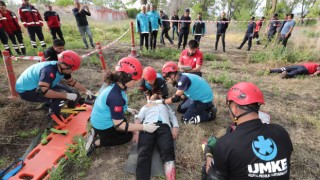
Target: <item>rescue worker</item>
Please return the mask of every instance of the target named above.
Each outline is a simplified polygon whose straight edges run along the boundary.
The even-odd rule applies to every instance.
[[[192,33],[194,35],[194,39],[200,44],[201,37],[203,37],[206,32],[206,26],[204,21],[202,21],[202,15],[203,14],[199,13],[198,12],[197,19],[194,24],[193,26]]]
[[[144,131],[134,134],[134,141],[138,143],[138,159],[136,171],[136,176],[137,180],[146,180],[150,179],[151,173],[152,155],[155,144],[159,150],[162,161],[163,159],[165,175],[167,180],[176,180],[175,155],[174,140],[177,138],[179,130],[179,125],[177,119],[173,110],[167,105],[161,104],[149,103],[144,106],[140,110],[138,115],[135,116],[135,124],[149,124],[156,123],[159,127],[154,133],[142,132]],[[152,102],[162,97],[154,93],[151,97]]]
[[[218,19],[217,24],[216,43],[215,41],[215,50],[217,50],[218,44],[220,38],[221,36],[223,48],[223,52],[225,52],[225,34],[229,24],[229,20],[224,16],[226,15],[225,12],[222,12],[221,15],[222,16]]]
[[[4,1],[0,1],[0,10],[1,24],[3,25],[4,29],[12,43],[12,45],[14,49],[18,55],[22,55],[20,54],[26,55],[26,50],[23,42],[23,38],[21,28],[18,22],[18,18],[17,18],[16,14],[6,8],[6,3],[5,5]],[[10,50],[9,46],[6,46],[7,50]],[[18,45],[17,43],[17,39],[19,43]],[[4,41],[3,43],[4,45],[6,41]],[[20,51],[19,49],[20,46]]]
[[[172,35],[172,40],[174,40],[174,35],[176,32],[177,37],[179,37],[178,28],[178,23],[179,17],[176,13],[176,11],[173,11],[173,15],[171,16],[170,20],[173,20],[171,21]]]
[[[61,30],[61,26],[59,14],[55,11],[52,10],[52,6],[49,4],[48,6],[47,4],[48,10],[49,11],[45,11],[44,16],[44,18],[47,23],[48,27],[50,30],[51,35],[53,40],[57,39],[57,35],[58,35],[60,39],[64,41],[63,34]]]
[[[78,98],[78,94],[74,93],[75,91],[71,88],[74,88],[92,97],[93,93],[92,92],[83,86],[83,85],[72,78],[71,73],[75,71],[80,68],[81,58],[78,54],[71,50],[67,50],[58,55],[58,61],[42,62],[33,65],[29,67],[21,74],[17,80],[16,85],[16,90],[21,98],[27,101],[36,102],[43,102],[50,103],[50,108],[49,112],[56,115],[60,118],[61,101],[68,100],[74,101]],[[64,78],[69,86],[58,83]]]
[[[163,98],[167,98],[168,94],[168,90],[167,85],[164,79],[161,74],[157,73],[155,69],[150,66],[143,68],[143,72],[142,76],[143,78],[139,88],[140,91],[146,95],[147,100],[149,100],[151,95],[153,94],[157,94],[159,95]]]
[[[129,108],[128,107],[128,99],[126,93],[127,88],[133,88],[137,82],[142,78],[142,65],[138,59],[130,57],[124,57],[117,64],[114,72],[107,73],[105,77],[105,83],[109,85],[100,92],[94,103],[90,121],[94,131],[88,139],[87,145],[87,154],[89,157],[97,147],[104,146],[113,146],[125,144],[131,141],[133,136],[132,132],[145,131],[151,133],[153,133],[159,126],[152,124],[136,124],[130,123],[125,119],[124,114],[127,111],[133,114],[137,114],[139,111]]]
[[[200,77],[200,76],[188,73],[179,73],[177,64],[173,62],[168,62],[163,65],[162,74],[166,81],[173,85],[173,86],[177,86],[177,91],[173,97],[161,100],[157,100],[154,102],[159,104],[163,103],[166,104],[170,104],[179,102],[182,98],[183,94],[188,97],[184,99],[184,100],[178,107],[177,111],[183,114],[182,119],[182,123],[187,124],[198,124],[198,123],[210,121],[215,119],[217,110],[213,104],[213,93],[210,86],[207,81]]]
[[[178,44],[178,48],[179,50],[182,42],[183,39],[183,49],[185,49],[186,44],[187,44],[189,32],[190,32],[191,17],[189,16],[190,12],[190,10],[188,9],[186,9],[183,16],[180,19],[180,21],[178,25],[179,37]]]
[[[58,54],[59,54],[65,50],[65,42],[63,40],[59,39],[55,39],[53,42],[53,46],[48,48],[44,51],[44,56],[46,61],[57,61],[58,59]]]
[[[36,39],[36,35],[35,37],[36,34],[40,42],[41,47],[45,48],[46,46],[46,44],[44,40],[44,36],[42,31],[43,21],[43,20],[39,12],[33,5],[29,4],[29,0],[22,0],[23,4],[22,5],[19,9],[19,13],[20,19],[24,27],[27,28],[28,33],[30,38],[31,44],[33,48],[37,48]]]
[[[244,179],[277,179],[282,180],[289,179],[290,171],[290,159],[293,149],[292,143],[288,133],[284,128],[276,124],[264,124],[259,118],[258,112],[261,104],[265,104],[264,95],[257,86],[249,82],[240,82],[230,88],[227,95],[226,102],[229,109],[229,114],[237,128],[228,128],[226,134],[217,140],[212,137],[205,148],[206,162],[206,166],[203,170],[203,175],[202,179],[211,180]]]
[[[257,39],[256,40],[257,45],[261,44],[260,41],[259,37],[259,33],[263,24],[263,22],[265,18],[266,17],[261,17],[257,22],[256,20],[256,25],[254,30],[253,39]]]
[[[147,13],[150,19],[151,25],[150,42],[150,44],[151,50],[155,50],[156,48],[157,36],[160,25],[162,28],[162,22],[159,14],[156,10],[156,8],[155,6],[151,4],[150,8],[150,12]]]
[[[188,48],[185,50],[184,50],[181,52],[179,60],[178,65],[180,72],[190,73],[198,75],[201,77],[202,76],[201,69],[203,62],[203,54],[200,50],[198,41],[194,40],[190,40],[188,43]]]
[[[136,17],[136,31],[139,33],[140,37],[140,51],[142,51],[143,44],[145,43],[145,46],[148,51],[149,45],[149,34],[151,31],[151,22],[149,16],[146,12],[146,6],[144,5],[141,6],[141,11]]]
[[[246,42],[248,41],[248,46],[247,51],[250,51],[252,44],[252,40],[255,28],[256,28],[256,23],[254,21],[255,17],[251,17],[250,20],[250,22],[248,24],[244,39],[243,40],[240,46],[238,47],[237,48],[237,49],[241,49]]]
[[[270,69],[270,73],[281,73],[281,77],[282,79],[287,78],[293,78],[298,75],[303,75],[318,76],[316,75],[320,74],[320,64],[318,63],[310,62],[300,65],[296,65],[283,67],[274,69]]]

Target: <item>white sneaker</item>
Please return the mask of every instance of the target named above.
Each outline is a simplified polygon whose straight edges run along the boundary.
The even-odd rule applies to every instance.
[[[90,128],[92,129],[88,132],[87,137],[87,139],[85,147],[86,151],[88,151],[90,147],[91,143],[92,144],[95,134],[95,132],[93,128]]]

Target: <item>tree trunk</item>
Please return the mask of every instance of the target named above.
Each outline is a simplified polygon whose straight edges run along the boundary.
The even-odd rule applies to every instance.
[[[272,0],[272,3],[271,12],[270,12],[272,16],[274,14],[276,10],[277,0]]]
[[[147,0],[141,0],[141,5],[146,5],[147,4]]]

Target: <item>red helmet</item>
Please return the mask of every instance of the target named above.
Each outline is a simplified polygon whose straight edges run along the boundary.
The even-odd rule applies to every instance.
[[[72,71],[73,70],[75,70],[79,69],[81,62],[81,57],[75,52],[71,50],[67,50],[62,52],[58,55],[58,61],[67,65],[71,66]]]
[[[126,58],[122,58],[117,64],[115,68],[116,71],[121,71],[126,73],[132,76],[132,80],[140,80],[142,77],[142,66],[139,60],[135,58],[131,57],[124,57]]]
[[[143,74],[144,75],[142,75],[145,80],[149,81],[153,81],[157,78],[157,74],[155,69],[153,67],[149,66],[145,68],[144,67]]]
[[[236,84],[229,89],[227,97],[227,101],[234,101],[236,104],[241,105],[247,105],[255,103],[264,104],[265,104],[263,93],[261,91],[256,85],[250,82],[241,82]]]
[[[172,72],[176,72],[178,71],[178,67],[177,64],[171,61],[170,61],[166,63],[165,63],[162,68],[162,73],[163,77],[166,77],[168,73]]]

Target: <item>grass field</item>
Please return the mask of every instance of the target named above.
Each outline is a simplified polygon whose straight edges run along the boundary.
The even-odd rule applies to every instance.
[[[320,62],[320,53],[316,46],[319,35],[308,35],[315,31],[317,27],[296,27],[289,41],[288,49],[280,55],[278,46],[273,45],[265,49],[261,46],[253,45],[252,51],[239,50],[235,48],[240,44],[244,33],[235,26],[230,28],[226,37],[227,52],[223,54],[221,44],[217,52],[213,50],[215,34],[208,34],[201,41],[201,49],[206,56],[203,68],[204,78],[209,81],[214,93],[214,102],[218,109],[217,121],[194,125],[181,125],[179,137],[176,144],[177,179],[197,180],[201,177],[200,171],[203,163],[201,152],[201,142],[212,134],[219,137],[224,134],[226,127],[230,125],[230,121],[225,103],[226,90],[235,83],[242,81],[249,81],[258,85],[264,93],[266,105],[262,106],[262,110],[270,113],[272,122],[282,125],[290,134],[294,147],[291,166],[291,179],[305,179],[310,180],[317,179],[320,175],[320,110],[319,105],[320,77],[313,78],[301,75],[297,78],[284,80],[275,74],[269,75],[267,69],[291,64],[309,61]],[[31,103],[20,100],[8,100],[9,90],[8,83],[2,61],[0,67],[0,148],[0,169],[4,168],[16,159],[21,156],[39,130],[45,127],[47,123],[45,111],[34,109],[39,104]],[[89,168],[83,169],[67,166],[64,170],[64,179],[96,179],[100,180],[135,179],[133,175],[124,173],[123,168],[132,144],[116,147],[98,149],[88,161],[75,160],[73,164],[87,163]],[[99,91],[102,77],[100,63],[97,57],[93,55],[83,60],[82,67],[73,76],[92,91]],[[127,30],[130,20],[118,22],[107,23],[99,22],[89,22],[96,42],[98,41],[105,45],[111,42]],[[139,59],[144,66],[151,65],[159,71],[164,63],[169,60],[178,61],[179,53],[175,46],[169,45],[165,46],[158,44],[158,48],[155,52],[145,51],[141,52]],[[112,69],[118,60],[130,54],[131,46],[130,33],[118,42],[103,52],[108,68]],[[85,49],[72,17],[66,16],[63,25],[63,31],[67,43],[66,48],[77,51],[81,55],[91,51]],[[136,88],[129,91],[129,106],[138,109],[145,103],[142,94],[139,94]],[[15,73],[17,77],[29,66],[35,62],[19,61],[13,64]],[[45,30],[45,39],[48,44],[52,43],[49,33]],[[29,44],[28,53],[33,54]],[[173,94],[174,90],[170,85],[170,92]],[[29,43],[27,35],[24,42]],[[165,179],[162,177],[156,177],[152,179]],[[181,114],[177,114],[179,120]]]

